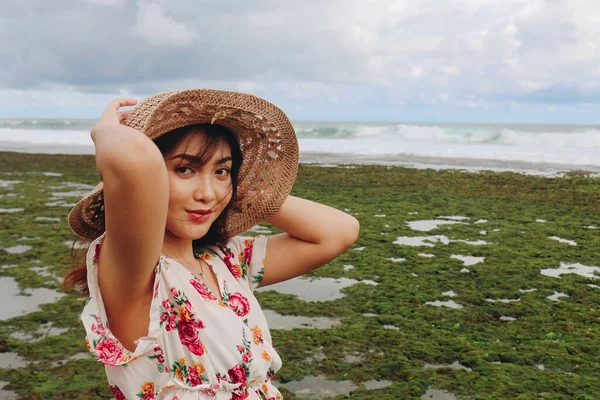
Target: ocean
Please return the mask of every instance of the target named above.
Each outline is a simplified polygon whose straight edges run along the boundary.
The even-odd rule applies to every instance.
[[[570,170],[585,170],[600,174],[600,126],[558,125],[463,124],[442,124],[385,122],[315,121],[295,121],[294,125],[299,139],[301,162],[329,165],[360,163],[404,165],[422,168],[458,168],[470,170],[486,169],[522,171],[532,173],[553,173]],[[0,119],[0,151],[10,151],[38,153],[94,154],[94,149],[89,132],[96,120],[60,119]]]

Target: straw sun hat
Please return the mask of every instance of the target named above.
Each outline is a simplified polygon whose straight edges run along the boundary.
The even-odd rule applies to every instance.
[[[231,206],[225,226],[228,236],[232,237],[273,216],[280,207],[292,188],[298,167],[298,143],[292,124],[280,109],[263,99],[244,93],[205,89],[173,91],[156,94],[142,101],[122,123],[143,133],[153,140],[177,128],[194,124],[207,123],[223,125],[233,132],[237,138],[243,158],[239,173],[237,197]],[[103,184],[101,183],[75,205],[69,215],[69,225],[76,234],[93,240],[105,232],[104,215]]]

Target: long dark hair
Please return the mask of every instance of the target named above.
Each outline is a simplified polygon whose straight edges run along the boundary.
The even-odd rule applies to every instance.
[[[237,196],[238,177],[242,161],[241,150],[235,135],[226,127],[216,124],[195,124],[176,129],[156,139],[155,143],[163,155],[167,153],[175,147],[190,134],[196,132],[201,132],[205,134],[204,146],[195,157],[201,165],[207,163],[221,147],[225,141],[230,148],[232,156],[231,178],[232,182],[232,197],[228,204],[203,237],[193,241],[193,248],[224,243],[229,239],[225,227],[229,211]],[[66,291],[75,290],[86,296],[90,295],[87,283],[87,267],[85,263],[85,256],[89,247],[75,247],[76,241],[73,246],[72,253],[74,264],[79,266],[70,271],[65,277],[63,287]]]

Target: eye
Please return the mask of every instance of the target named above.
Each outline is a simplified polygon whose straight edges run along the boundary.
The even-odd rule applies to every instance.
[[[186,171],[194,172],[193,171],[191,168],[183,166],[180,166],[175,169],[176,172],[186,175],[190,173],[186,173]]]
[[[230,172],[231,171],[227,168],[218,168],[216,172],[217,176],[221,177],[225,177],[229,176]]]

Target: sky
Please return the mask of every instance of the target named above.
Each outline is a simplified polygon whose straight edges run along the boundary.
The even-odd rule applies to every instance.
[[[300,1],[260,0],[4,0],[0,17],[0,59],[0,118],[97,118],[111,99],[124,95],[141,99],[155,93],[176,89],[211,88],[248,92],[267,99],[283,109],[292,120],[336,120],[434,122],[600,124],[600,8],[595,0],[306,0]]]

